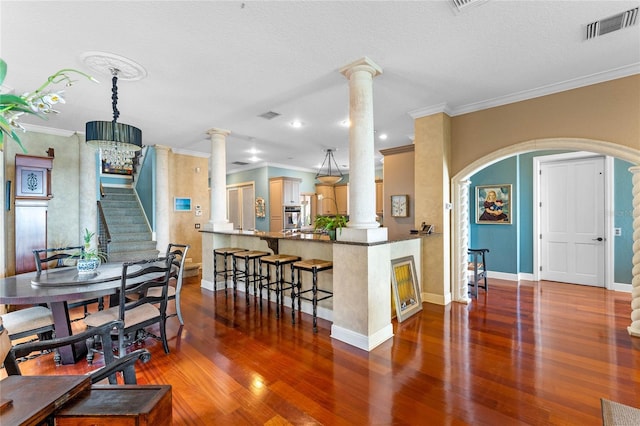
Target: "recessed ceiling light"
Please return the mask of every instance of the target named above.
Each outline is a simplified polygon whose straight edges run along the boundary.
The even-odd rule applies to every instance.
[[[379,139],[382,140],[386,140],[388,136],[387,135],[386,133],[383,133],[379,135]]]
[[[290,125],[295,128],[301,128],[303,125],[302,121],[296,120],[292,122],[291,121]]]
[[[252,148],[246,151],[246,152],[250,154],[254,155],[260,152],[255,148]]]
[[[249,157],[249,161],[253,162],[257,162],[261,160],[260,159],[254,155],[254,157],[253,155],[250,159]]]

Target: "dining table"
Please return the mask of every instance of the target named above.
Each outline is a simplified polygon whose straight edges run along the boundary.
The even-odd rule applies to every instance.
[[[74,267],[46,269],[39,272],[31,272],[0,278],[0,304],[13,305],[29,305],[46,304],[51,308],[55,329],[56,337],[65,337],[72,334],[71,324],[67,302],[102,297],[116,294],[120,288],[122,273],[122,263],[103,263],[93,272],[81,273]],[[59,348],[62,364],[72,364],[85,356],[87,352],[86,346],[82,341],[75,344]],[[133,272],[142,266],[135,265],[129,268],[129,272]]]

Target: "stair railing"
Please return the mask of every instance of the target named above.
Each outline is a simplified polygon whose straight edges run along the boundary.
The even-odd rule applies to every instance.
[[[109,229],[107,224],[105,218],[104,212],[100,201],[98,199],[97,203],[97,207],[99,219],[98,234],[98,249],[104,253],[108,261],[109,253],[109,246],[111,241],[111,237]]]

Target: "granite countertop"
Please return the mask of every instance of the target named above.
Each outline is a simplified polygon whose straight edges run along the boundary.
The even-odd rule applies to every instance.
[[[220,231],[202,230],[199,232],[207,233],[233,235],[254,236],[263,239],[276,239],[299,240],[329,243],[365,245],[375,245],[420,238],[422,235],[412,234],[407,234],[384,241],[371,243],[367,243],[331,240],[327,234],[320,233],[316,233],[312,231],[302,232],[279,232],[253,231],[236,230],[226,231]]]

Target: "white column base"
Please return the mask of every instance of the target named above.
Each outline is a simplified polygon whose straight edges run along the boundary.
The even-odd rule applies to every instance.
[[[388,241],[388,229],[383,227],[364,229],[360,229],[346,227],[336,231],[336,238],[338,241],[361,242],[371,243],[376,242]]]
[[[339,326],[332,325],[331,332],[331,337],[338,340],[366,351],[370,351],[384,342],[393,337],[393,328],[392,324],[388,324],[387,326],[371,335],[367,336]]]
[[[203,229],[207,231],[233,231],[233,223],[229,222],[217,222],[215,223],[209,222],[204,224]]]

